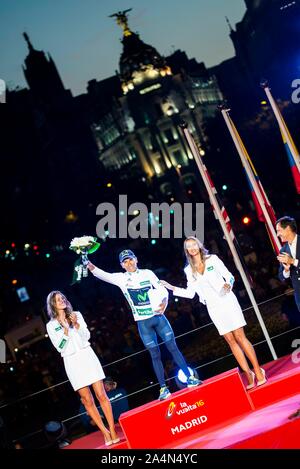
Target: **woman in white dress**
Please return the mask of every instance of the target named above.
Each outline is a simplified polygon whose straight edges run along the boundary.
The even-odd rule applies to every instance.
[[[120,441],[116,433],[111,405],[104,388],[103,381],[105,377],[102,367],[96,355],[89,344],[90,333],[84,320],[80,312],[74,312],[70,303],[64,295],[59,291],[52,291],[47,298],[47,310],[50,320],[46,326],[49,337],[54,346],[63,358],[66,373],[74,390],[78,392],[87,412],[103,434],[106,446],[109,446]],[[109,431],[105,426],[96,406],[89,385],[92,386],[96,397],[100,404],[109,426]]]
[[[255,385],[260,386],[266,382],[265,371],[260,367],[253,347],[245,335],[243,327],[247,324],[237,299],[232,290],[234,278],[220,259],[215,255],[209,255],[208,252],[197,238],[193,237],[188,237],[184,243],[184,249],[187,260],[187,265],[184,270],[187,278],[187,289],[175,287],[164,281],[160,281],[165,287],[173,291],[173,295],[188,298],[193,298],[197,292],[201,302],[207,306],[208,312],[220,335],[222,335],[230,346],[232,352],[241,368],[246,374],[248,381],[247,389],[252,389]],[[250,370],[245,354],[247,356],[253,367],[254,372]]]

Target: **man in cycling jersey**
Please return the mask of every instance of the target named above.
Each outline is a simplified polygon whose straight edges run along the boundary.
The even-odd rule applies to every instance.
[[[180,367],[187,377],[187,386],[192,387],[203,383],[191,374],[184,358],[177,346],[172,328],[164,313],[167,306],[168,298],[168,291],[160,282],[156,275],[150,269],[139,269],[137,266],[138,260],[134,253],[130,250],[124,250],[119,255],[119,260],[121,265],[125,272],[113,273],[109,273],[98,268],[89,261],[87,263],[87,267],[95,277],[117,286],[121,289],[131,308],[135,320],[137,324],[140,336],[144,344],[151,356],[153,366],[160,388],[159,400],[167,399],[171,394],[166,386],[164,374],[164,370],[157,338],[158,336],[163,340],[175,363]]]

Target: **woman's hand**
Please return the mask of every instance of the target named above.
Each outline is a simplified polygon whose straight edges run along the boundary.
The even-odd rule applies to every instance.
[[[223,287],[224,288],[222,288],[225,293],[229,293],[230,292],[232,287],[231,286],[230,284],[226,283],[225,283]]]
[[[158,308],[155,312],[155,313],[160,314],[164,314],[164,312],[167,306],[167,298],[164,298]]]
[[[167,282],[163,280],[160,280],[160,283],[166,288],[172,291],[174,291],[176,287]]]
[[[69,317],[70,321],[71,321],[72,325],[78,329],[79,328],[79,324],[77,320],[78,319],[76,313],[74,312],[72,312]]]
[[[69,328],[69,324],[66,318],[64,319],[60,319],[59,322],[63,328],[64,330],[64,334],[67,335],[68,335]]]

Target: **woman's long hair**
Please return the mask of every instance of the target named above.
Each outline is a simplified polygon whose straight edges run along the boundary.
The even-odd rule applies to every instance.
[[[200,257],[203,263],[205,263],[205,259],[209,256],[209,252],[204,246],[198,238],[191,236],[187,238],[186,238],[184,242],[184,250],[187,262],[187,264],[191,267],[193,275],[196,279],[197,273],[197,271],[196,266],[194,262],[194,257],[189,254],[187,249],[186,246],[187,242],[191,240],[197,243],[197,244],[199,248]]]
[[[56,295],[61,295],[61,297],[65,300],[66,304],[65,312],[66,316],[66,318],[70,324],[69,317],[69,315],[73,312],[73,308],[71,304],[63,293],[59,291],[53,291],[48,294],[47,299],[47,313],[50,319],[56,319],[58,315],[58,313],[56,307],[55,298],[56,300]]]

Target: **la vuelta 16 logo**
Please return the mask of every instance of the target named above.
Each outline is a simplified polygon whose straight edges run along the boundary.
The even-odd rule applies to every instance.
[[[203,400],[198,400],[192,404],[185,402],[180,402],[177,404],[173,401],[170,403],[167,409],[166,415],[166,419],[170,419],[171,418],[176,414],[179,416],[187,413],[193,411],[195,411],[206,404]]]
[[[176,408],[176,404],[172,401],[169,405],[166,413],[166,418],[169,419],[173,416],[174,413]]]

